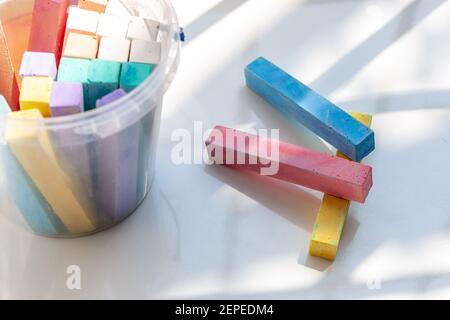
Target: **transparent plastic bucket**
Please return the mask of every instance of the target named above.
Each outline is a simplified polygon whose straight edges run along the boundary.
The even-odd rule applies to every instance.
[[[7,115],[0,115],[0,210],[4,220],[26,225],[36,234],[53,237],[71,237],[87,235],[106,229],[118,223],[131,214],[144,199],[151,187],[154,175],[154,162],[161,115],[163,97],[177,70],[180,52],[179,27],[174,10],[169,0],[126,0],[133,10],[161,22],[159,40],[162,44],[161,62],[147,80],[129,94],[105,107],[84,113],[69,116],[34,120],[8,119]],[[29,28],[34,0],[0,0],[0,16],[7,38],[11,39],[9,45],[23,46]],[[11,132],[20,133],[12,139],[7,135]],[[20,30],[20,35],[10,34]],[[19,29],[10,26],[19,25]]]

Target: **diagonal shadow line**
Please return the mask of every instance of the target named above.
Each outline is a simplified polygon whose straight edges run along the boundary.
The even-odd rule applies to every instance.
[[[416,0],[404,8],[401,12],[384,25],[377,31],[343,57],[311,84],[311,87],[316,88],[325,96],[329,95],[333,92],[341,87],[349,81],[371,61],[374,59],[387,48],[409,32],[429,15],[447,0]],[[393,34],[392,30],[397,30]]]
[[[366,96],[354,97],[344,101],[339,101],[337,105],[345,106],[346,109],[357,110],[361,110],[361,112],[372,112],[373,109],[376,114],[381,113],[412,110],[425,109],[446,109],[450,107],[450,90],[446,89],[440,90],[424,90],[407,92],[383,93],[376,93]]]
[[[194,21],[184,28],[187,36],[188,40],[193,40],[195,38],[200,35],[210,27],[218,22],[226,16],[250,0],[223,0],[204,13]],[[185,43],[187,44],[190,42],[188,41]]]

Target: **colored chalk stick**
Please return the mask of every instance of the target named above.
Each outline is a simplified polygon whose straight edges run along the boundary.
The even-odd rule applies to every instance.
[[[104,136],[96,144],[98,187],[98,197],[100,212],[106,214],[112,214],[118,219],[124,218],[134,210],[138,203],[138,178],[139,152],[140,122],[138,121],[126,126],[120,124],[120,118],[117,123],[111,122],[99,128]],[[98,107],[103,108],[103,104]]]
[[[96,101],[114,90],[118,89],[119,85],[119,80],[121,68],[121,63],[117,62],[96,59],[91,61],[89,68],[88,75],[88,103],[87,110],[95,108]]]
[[[97,100],[96,104],[96,108],[98,108],[109,104],[127,95],[127,93],[122,89],[120,88],[116,90]]]
[[[305,126],[353,160],[359,161],[375,149],[374,133],[371,129],[357,121],[347,113],[306,86],[264,58],[258,58],[247,66],[245,70],[246,83],[248,87],[263,98],[281,112],[293,118]]]
[[[98,24],[100,16],[98,12],[87,10],[82,9],[71,5],[68,12],[67,25],[66,27],[68,31],[74,31],[83,32],[87,34],[94,35],[97,31]]]
[[[336,257],[339,244],[350,205],[350,201],[327,194],[325,194],[322,201],[314,226],[311,238],[309,251],[310,255],[320,257],[329,260],[334,260]],[[358,113],[350,113],[353,117],[367,126],[370,127],[372,118],[370,115]],[[337,156],[345,159],[349,159],[346,156],[339,152],[337,152]]]
[[[69,58],[65,58],[63,57],[60,62],[58,74],[57,79],[58,82],[72,82],[70,83],[78,82],[83,84],[84,106],[88,105],[87,99],[88,95],[87,91],[88,77],[89,68],[91,61],[87,59]]]
[[[28,51],[37,52],[48,52],[54,54],[57,62],[60,60],[67,18],[67,11],[70,4],[70,0],[36,0],[34,5],[32,22],[28,48]]]
[[[102,37],[100,43],[98,54],[98,59],[104,60],[108,60],[120,62],[124,62],[128,61],[129,54],[130,50],[130,40],[125,39]]]
[[[72,185],[67,176],[61,169],[56,158],[54,150],[46,131],[36,126],[34,122],[21,122],[18,126],[16,122],[25,119],[43,119],[38,109],[10,113],[8,117],[5,138],[8,145],[14,156],[53,209],[53,210],[71,234],[81,234],[93,231],[95,227],[92,222],[90,217],[91,213],[86,210],[81,204],[76,195],[79,191]]]
[[[52,92],[49,105],[52,117],[63,116],[67,115],[76,114],[84,111],[84,102],[83,83],[58,82],[53,83]]]
[[[130,62],[130,63],[122,63],[122,69],[120,77],[120,82],[119,86],[128,93],[136,88],[150,76],[154,69],[156,65],[139,63],[135,63]]]
[[[42,76],[49,77],[55,80],[57,75],[57,69],[55,56],[53,53],[35,52],[28,52],[30,51],[24,53],[20,69],[20,77],[31,76]]]
[[[105,10],[106,13],[122,17],[129,17],[133,15],[133,12],[131,12],[126,8],[121,0],[109,0]]]
[[[110,37],[114,38],[125,39],[127,34],[129,23],[129,18],[125,18],[113,15],[107,14],[101,14],[99,19],[97,31],[97,35],[104,37]]]
[[[150,19],[146,19],[139,17],[132,17],[128,29],[127,34],[127,38],[133,40],[153,41],[157,41],[158,34],[159,30],[159,22]]]
[[[273,167],[278,169],[271,173],[270,177],[300,185],[346,199],[363,203],[372,185],[372,168],[358,163],[335,157],[297,146],[264,138],[221,126],[216,126],[206,142],[209,156],[214,163],[221,164],[240,169],[260,173],[266,161],[271,163]],[[267,149],[272,152],[279,150],[279,156],[275,158],[261,151]],[[242,164],[237,163],[238,158],[258,159],[257,163],[248,160]]]
[[[130,57],[129,60],[130,62],[134,62],[152,64],[157,64],[160,62],[161,52],[161,43],[153,41],[132,40],[131,43]]]
[[[78,3],[78,7],[87,10],[101,12],[99,13],[105,12],[106,6],[108,2],[108,0],[79,0]]]
[[[20,95],[20,106],[21,110],[39,109],[44,117],[48,117],[51,115],[49,106],[53,82],[52,78],[48,77],[23,77]]]
[[[0,86],[0,94],[4,96],[6,100],[13,110],[18,110],[19,106],[19,88],[15,74],[14,68],[10,57],[10,53],[8,45],[1,21],[0,22]]]
[[[17,160],[14,157],[6,145],[0,145],[0,157],[4,167],[4,171],[6,175],[6,184],[9,192],[16,206],[23,216],[27,223],[34,232],[38,234],[53,235],[58,235],[65,232],[65,228],[60,219],[54,213],[52,208],[33,183]],[[0,98],[0,116],[6,116],[12,111],[1,95]]]
[[[63,52],[63,56],[66,57],[78,58],[93,59],[97,57],[98,48],[99,44],[99,40],[98,36],[85,34],[74,31],[68,31],[65,42]]]
[[[18,85],[20,89],[21,81],[19,71],[23,53],[28,49],[32,20],[32,14],[35,1],[33,0],[23,0],[19,1],[0,1],[0,18],[4,33],[8,46],[9,54],[15,74]],[[9,105],[14,108],[12,109],[17,110],[15,106]]]

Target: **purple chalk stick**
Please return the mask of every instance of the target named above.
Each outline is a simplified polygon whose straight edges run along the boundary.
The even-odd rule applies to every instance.
[[[51,115],[54,117],[58,116],[62,116],[74,114],[79,113],[84,111],[84,104],[83,85],[79,83],[54,82],[53,84],[51,97],[50,102]]]
[[[28,52],[30,51],[24,53],[19,73],[21,77],[30,76],[46,76],[50,77],[54,80],[56,79],[57,71],[57,67],[54,53],[38,52]]]
[[[96,103],[96,108],[101,107],[113,102],[114,101],[119,99],[127,94],[123,89],[117,89],[105,96],[100,99],[98,99]]]

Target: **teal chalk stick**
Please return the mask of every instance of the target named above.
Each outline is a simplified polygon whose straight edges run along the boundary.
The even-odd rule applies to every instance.
[[[35,233],[40,234],[54,236],[63,234],[67,231],[60,219],[54,214],[53,210],[46,200],[34,184],[20,164],[15,158],[6,145],[0,145],[0,155],[6,176],[7,187],[17,207],[20,211],[30,227]],[[5,119],[11,110],[2,96],[0,96],[0,118]]]
[[[149,77],[153,71],[156,65],[150,64],[139,63],[129,62],[125,62],[127,63],[122,63],[122,67],[119,87],[128,92],[133,90],[137,87]]]
[[[89,67],[88,76],[87,83],[88,81],[88,87],[87,91],[88,99],[87,110],[94,109],[96,105],[96,101],[101,98],[115,90],[119,88],[119,84],[121,69],[121,63],[119,62],[96,59],[92,59]]]
[[[246,83],[248,87],[263,98],[282,113],[293,118],[339,150],[344,154],[355,161],[359,161],[375,149],[375,143],[374,132],[369,128],[356,120],[349,114],[267,60],[261,57],[249,64],[245,70]]]
[[[83,84],[84,104],[87,107],[88,97],[88,77],[89,67],[91,63],[91,60],[87,59],[71,58],[63,57],[60,61],[57,78],[58,82],[81,83]]]

